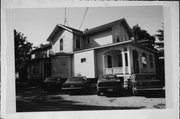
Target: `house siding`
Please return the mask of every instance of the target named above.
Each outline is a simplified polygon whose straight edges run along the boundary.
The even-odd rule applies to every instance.
[[[82,38],[81,43],[82,44],[81,48],[84,49],[96,47],[104,45],[109,44],[120,42],[124,42],[125,41],[130,40],[130,38],[126,30],[123,25],[124,24],[117,23],[113,25],[112,28],[109,28],[105,30],[96,32],[96,33],[88,35],[88,36]],[[117,37],[119,36],[119,41],[117,41]]]
[[[100,31],[96,33],[89,36],[90,43],[88,43],[88,38],[87,37],[83,40],[86,40],[85,47],[86,48],[91,48],[100,46],[113,43],[112,32],[112,31],[113,30],[109,29],[105,31]]]
[[[86,76],[88,78],[94,78],[95,76],[95,67],[94,54],[94,50],[91,50],[89,51],[77,53],[74,54],[74,75],[76,76],[80,75],[82,76]]]
[[[53,53],[64,52],[72,52],[73,50],[73,34],[70,32],[65,30],[65,32],[64,30],[62,34],[62,32],[58,32],[55,38],[56,41],[55,44],[52,45],[52,49]],[[60,51],[60,39],[63,39],[63,50]]]
[[[72,74],[71,69],[72,69],[71,62],[71,57],[69,56],[57,56],[53,57],[51,61],[52,67],[51,66],[52,70],[52,77],[58,77],[67,78],[71,76],[72,75],[71,72]]]
[[[120,42],[126,41],[130,39],[129,35],[128,34],[123,25],[124,24],[117,23],[113,25],[112,29],[113,37],[113,41],[114,43],[118,42],[117,40],[117,36],[119,36],[119,42]],[[126,40],[125,38],[126,36]]]

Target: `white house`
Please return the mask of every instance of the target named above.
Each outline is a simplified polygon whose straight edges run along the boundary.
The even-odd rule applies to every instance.
[[[52,47],[51,51],[54,55],[51,59],[52,73],[52,77],[56,76],[60,76],[66,78],[70,76],[75,76],[80,75],[85,76],[89,78],[94,78],[98,77],[103,74],[113,74],[125,76],[129,76],[133,73],[156,73],[155,60],[155,53],[157,52],[134,41],[132,31],[125,19],[121,19],[116,21],[99,26],[85,31],[80,31],[70,27],[59,24],[56,26],[48,38],[47,41],[51,43]]]

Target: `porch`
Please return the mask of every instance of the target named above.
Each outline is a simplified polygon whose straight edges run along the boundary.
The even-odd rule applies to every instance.
[[[125,50],[111,50],[107,52],[104,53],[103,58],[103,73],[106,74],[131,74],[130,59],[129,51],[125,48],[123,49]]]

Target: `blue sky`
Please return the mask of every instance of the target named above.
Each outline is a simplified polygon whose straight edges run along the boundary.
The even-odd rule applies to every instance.
[[[158,6],[126,6],[123,6],[119,7],[89,7],[83,24],[81,28],[82,31],[86,28],[90,29],[91,28],[110,22],[123,18],[125,18],[130,27],[131,27],[137,24],[143,29],[147,31],[152,35],[156,33],[157,29],[160,29],[162,25],[163,19],[163,12],[162,7]],[[32,43],[35,47],[36,46],[40,45],[41,43],[45,44],[48,37],[54,28],[57,24],[64,24],[65,9],[63,8],[18,8],[13,10],[13,25],[16,30],[23,33],[26,37],[27,35],[27,40]],[[69,26],[74,28],[79,29],[86,8],[83,8],[79,7],[77,8],[68,8],[66,9],[67,19]]]

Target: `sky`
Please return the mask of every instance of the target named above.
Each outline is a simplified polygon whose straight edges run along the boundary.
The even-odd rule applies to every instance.
[[[87,28],[89,29],[95,27],[114,21],[124,18],[125,18],[127,22],[131,28],[135,25],[138,24],[141,28],[145,30],[152,35],[156,34],[158,29],[162,29],[163,15],[163,11],[161,6],[120,6],[118,7],[89,7],[82,26],[80,30],[82,30],[82,31]],[[14,9],[13,10],[13,27],[18,31],[24,34],[29,42],[33,43],[33,46],[39,46],[40,44],[44,44],[49,43],[46,41],[49,36],[57,24],[64,24],[65,16],[65,8],[16,8]],[[79,29],[86,9],[85,7],[77,7],[75,8],[66,8],[66,15],[67,21],[69,26],[75,28],[75,29]]]

